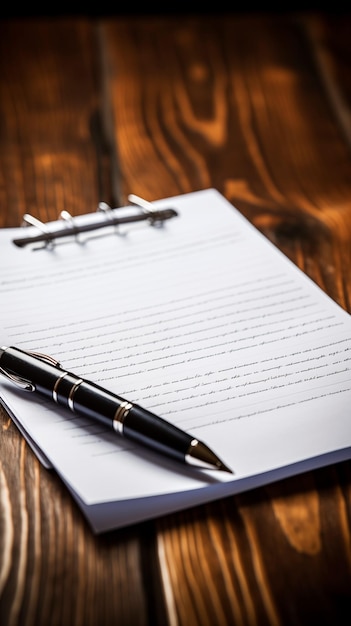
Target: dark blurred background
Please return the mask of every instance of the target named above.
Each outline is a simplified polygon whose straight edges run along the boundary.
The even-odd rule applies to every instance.
[[[276,13],[310,11],[320,11],[334,13],[347,13],[351,11],[350,3],[339,0],[326,6],[320,1],[306,0],[305,2],[288,0],[278,3],[272,0],[266,2],[251,0],[239,0],[235,1],[215,0],[210,4],[196,0],[180,0],[176,1],[170,0],[162,3],[154,1],[133,4],[129,2],[117,0],[100,0],[94,3],[83,2],[82,0],[57,0],[45,4],[41,2],[27,3],[20,6],[10,2],[0,2],[0,19],[8,18],[25,17],[77,15],[91,17],[114,15],[136,15],[140,16],[144,15],[167,14],[211,14],[241,12],[239,13],[258,12],[263,13],[272,12]]]

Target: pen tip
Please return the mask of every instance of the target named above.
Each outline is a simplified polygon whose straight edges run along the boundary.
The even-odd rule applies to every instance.
[[[217,470],[224,471],[233,474],[234,472],[220,460],[216,454],[202,442],[198,441],[197,439],[193,439],[188,450],[186,457],[186,462],[189,464],[199,468]]]
[[[225,465],[220,461],[219,462],[217,465],[217,469],[223,471],[233,474],[234,474],[233,470],[227,466]]]

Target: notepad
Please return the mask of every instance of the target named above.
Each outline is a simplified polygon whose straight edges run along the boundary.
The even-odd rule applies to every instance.
[[[98,425],[63,409],[34,394],[23,392],[0,376],[0,399],[43,464],[61,477],[95,533],[105,532],[234,494],[351,457],[351,317],[288,259],[214,188],[153,202],[156,209],[175,209],[177,216],[160,225],[144,222],[110,227],[80,236],[63,238],[56,244],[33,250],[31,246],[17,247],[13,242],[24,229],[0,229],[0,252],[1,344],[53,355],[63,367],[153,411],[209,445],[235,474],[192,469],[139,446]]]

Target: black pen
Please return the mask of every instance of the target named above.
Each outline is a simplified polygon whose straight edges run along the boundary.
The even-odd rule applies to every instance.
[[[37,392],[51,399],[56,403],[80,415],[100,422],[129,439],[155,450],[176,460],[199,468],[220,470],[232,473],[232,470],[225,465],[208,446],[189,434],[149,411],[111,392],[92,382],[83,379],[63,369],[58,361],[47,355],[26,351],[13,347],[1,347],[0,352],[0,373],[27,391]]]

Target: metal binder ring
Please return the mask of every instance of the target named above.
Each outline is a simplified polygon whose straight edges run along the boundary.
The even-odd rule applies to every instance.
[[[45,236],[44,245],[41,247],[54,247],[55,243],[52,237],[45,224],[40,220],[31,215],[32,214],[24,213],[22,220],[22,226],[32,226],[34,227]]]
[[[157,211],[154,207],[151,202],[149,202],[138,196],[134,194],[128,194],[128,201],[132,204],[139,207],[145,215],[148,215],[150,223],[154,226],[159,226],[163,225],[162,220],[157,219],[152,215]]]
[[[71,233],[67,233],[74,235],[76,241],[81,243],[78,236],[79,234],[79,227],[76,226],[74,219],[68,211],[64,210],[60,212],[60,218],[70,225],[70,227]]]
[[[100,202],[98,206],[97,211],[103,213],[108,221],[108,222],[113,221],[113,216],[114,216],[112,208],[105,202]],[[114,224],[114,230],[118,232],[118,224]]]
[[[129,194],[128,197],[128,201],[132,204],[139,207],[142,211],[143,213],[152,215],[152,214],[155,210],[152,204],[152,203],[149,202],[138,196],[134,194]]]

